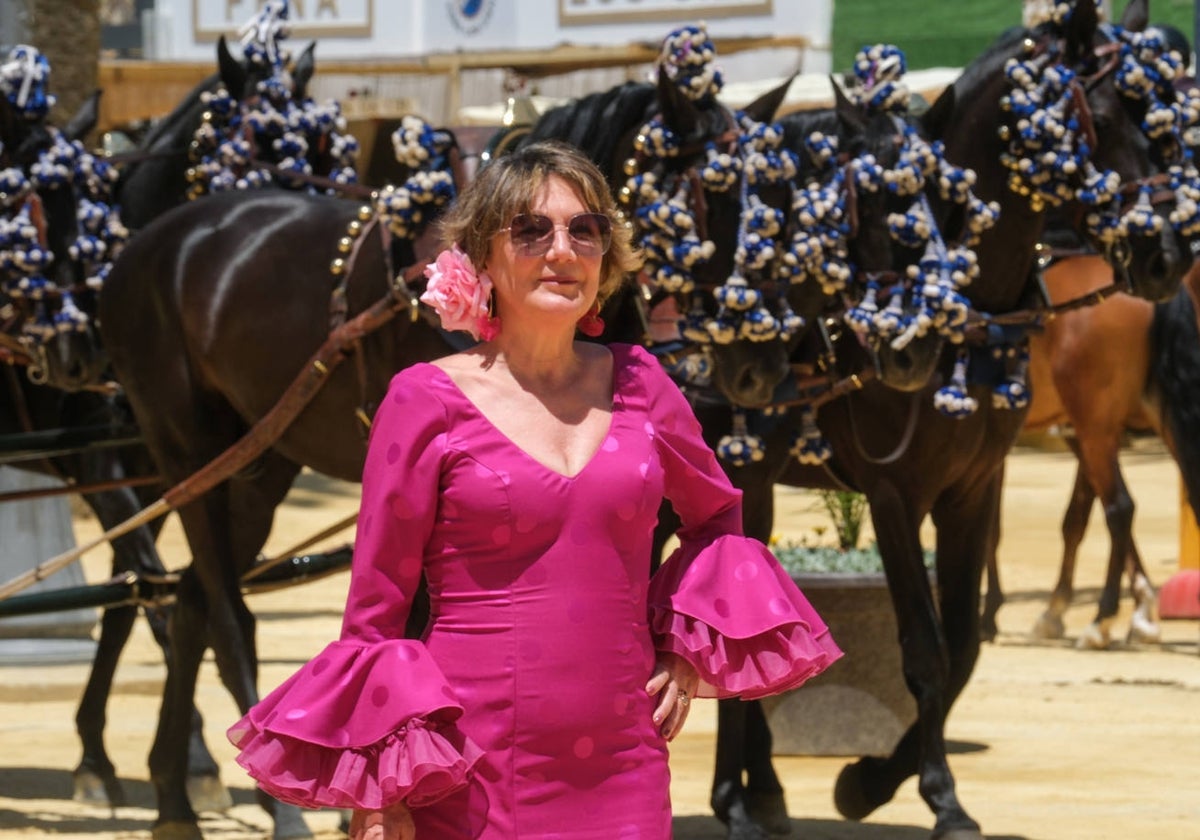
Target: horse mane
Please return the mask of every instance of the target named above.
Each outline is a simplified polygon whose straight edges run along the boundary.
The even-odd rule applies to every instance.
[[[197,84],[168,115],[156,121],[146,134],[141,144],[143,148],[151,148],[170,132],[174,131],[182,125],[187,125],[187,118],[199,108],[201,95],[205,92],[214,90],[220,79],[219,74],[213,73]],[[195,126],[190,126],[191,131],[195,131]]]
[[[549,139],[558,139],[580,148],[591,160],[599,162],[611,160],[619,141],[628,131],[644,122],[657,105],[657,91],[653,85],[643,82],[628,82],[608,90],[588,95],[549,110],[536,122],[525,142]]]
[[[828,136],[835,136],[839,134],[840,125],[836,108],[821,108],[809,110],[794,111],[780,117],[776,121],[784,129],[783,147],[795,150],[801,149],[806,138],[814,132],[820,132]]]
[[[959,77],[954,83],[955,97],[958,102],[969,102],[979,88],[995,78],[996,65],[1011,57],[1019,43],[1029,36],[1030,30],[1021,26],[1014,26],[1005,31],[981,54],[965,67]]]
[[[1164,427],[1168,430],[1177,450],[1176,456],[1189,499],[1194,508],[1200,506],[1200,441],[1194,432],[1200,422],[1200,334],[1191,296],[1186,286],[1182,286],[1170,300],[1155,305],[1150,337],[1151,343],[1151,368],[1148,386],[1157,396]]]

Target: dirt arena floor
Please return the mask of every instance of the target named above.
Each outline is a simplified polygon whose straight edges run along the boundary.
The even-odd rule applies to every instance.
[[[1106,652],[1078,652],[1071,642],[1093,617],[1108,540],[1098,513],[1081,556],[1077,603],[1067,615],[1068,640],[1037,643],[1027,635],[1056,578],[1060,549],[1059,522],[1073,478],[1074,460],[1064,452],[1020,447],[1010,459],[1000,556],[1008,603],[1000,615],[1001,637],[985,647],[973,678],[949,718],[947,731],[960,798],[990,838],[1037,840],[1200,837],[1200,621],[1165,621],[1163,643],[1151,646],[1118,645]],[[80,756],[72,721],[86,671],[86,665],[0,665],[0,838],[146,838],[155,815],[145,764],[157,716],[163,666],[142,622],[121,663],[109,716],[108,746],[134,804],[116,812],[71,802],[71,771]],[[859,824],[843,822],[832,805],[832,784],[845,758],[780,757],[776,766],[784,781],[796,840],[914,840],[928,836],[933,820],[910,779],[891,802]],[[337,634],[347,575],[337,574],[322,581],[255,596],[250,602],[258,617],[264,694]],[[1160,585],[1177,569],[1179,486],[1174,466],[1157,441],[1141,440],[1124,455],[1127,480],[1137,502],[1136,534],[1154,582]],[[209,660],[202,670],[197,700],[235,805],[225,814],[203,814],[202,829],[209,840],[256,840],[269,834],[269,821],[253,801],[252,786],[235,763],[223,730],[239,716]],[[672,752],[675,837],[681,840],[722,840],[724,833],[707,806],[715,727],[715,703],[701,700]],[[358,488],[305,473],[280,512],[267,554],[284,550],[355,509]],[[779,534],[799,538],[821,523],[811,498],[798,491],[779,491]],[[187,561],[173,517],[159,544],[170,567]],[[321,838],[338,838],[336,813],[316,812],[308,821]],[[107,578],[107,551],[97,551],[83,561],[89,582]],[[94,521],[76,519],[76,539],[85,540],[98,533]],[[1125,600],[1118,629],[1124,639],[1130,606]],[[351,539],[346,534],[328,540],[330,547]]]

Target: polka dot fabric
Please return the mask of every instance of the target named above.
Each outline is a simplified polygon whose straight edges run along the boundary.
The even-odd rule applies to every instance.
[[[694,663],[713,696],[756,696],[800,683],[840,656],[823,623],[761,545],[742,536],[740,502],[703,440],[685,400],[654,359],[638,348],[614,344],[614,399],[610,431],[593,457],[575,477],[560,474],[535,461],[498,431],[439,367],[418,364],[396,376],[373,424],[352,576],[341,637],[229,730],[242,763],[267,791],[302,805],[375,808],[404,798],[411,805],[419,838],[665,840],[671,836],[667,747],[651,719],[653,703],[644,690],[659,650],[675,651]],[[664,496],[682,517],[681,547],[650,581],[651,534]],[[420,642],[400,639],[422,571],[428,582],[433,616]]]

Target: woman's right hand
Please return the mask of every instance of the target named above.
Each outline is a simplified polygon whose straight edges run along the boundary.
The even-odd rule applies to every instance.
[[[409,810],[403,802],[399,802],[380,810],[353,810],[349,833],[350,840],[415,840],[415,827]]]

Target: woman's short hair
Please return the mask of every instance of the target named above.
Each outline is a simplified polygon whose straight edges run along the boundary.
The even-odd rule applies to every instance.
[[[506,228],[517,214],[531,212],[533,203],[541,188],[553,175],[569,184],[589,211],[604,213],[612,223],[612,243],[602,262],[598,299],[601,304],[619,289],[629,273],[641,267],[641,258],[632,243],[632,230],[619,214],[604,174],[581,151],[563,142],[550,140],[536,142],[498,158],[481,169],[440,221],[441,234],[446,246],[457,244],[477,267],[482,267],[488,258],[493,238]]]

